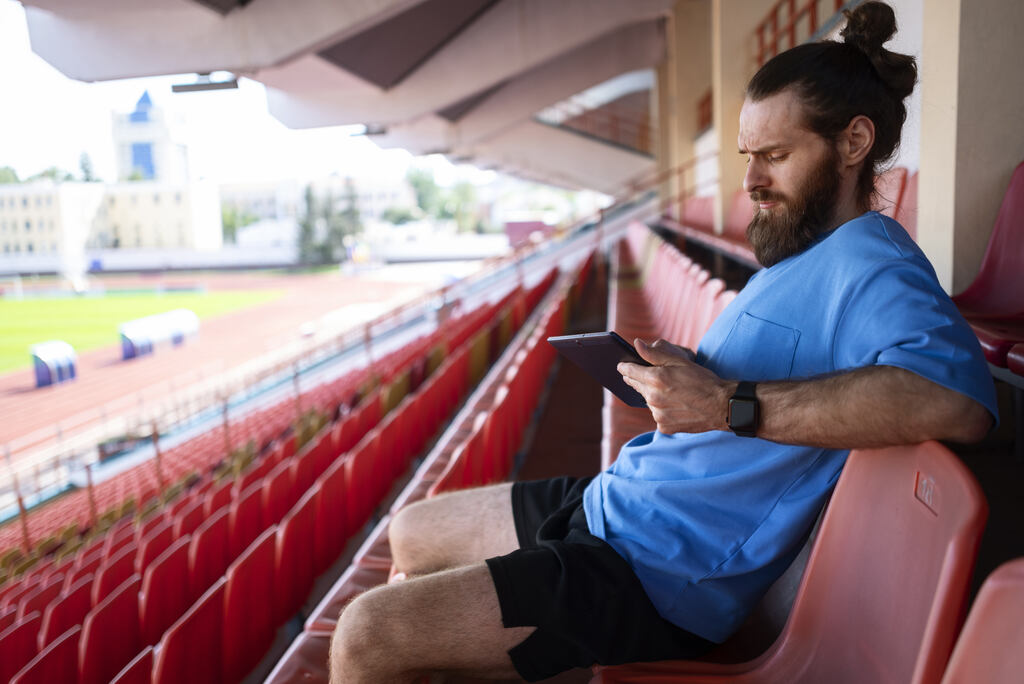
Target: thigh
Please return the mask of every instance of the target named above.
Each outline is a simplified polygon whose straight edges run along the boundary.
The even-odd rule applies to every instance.
[[[495,588],[486,565],[479,563],[472,565],[414,578],[381,587],[360,596],[342,614],[335,632],[332,647],[333,681],[346,681],[345,664],[359,659],[361,670],[375,673],[372,681],[391,681],[401,675],[414,675],[438,671],[473,673],[495,676],[516,676],[508,651],[534,632],[530,627],[504,628]]]
[[[395,565],[398,570],[412,576],[480,562],[488,558],[506,554],[518,548],[518,544],[511,500],[511,482],[487,487],[458,491],[411,504],[398,513],[392,520],[389,531],[389,540]]]

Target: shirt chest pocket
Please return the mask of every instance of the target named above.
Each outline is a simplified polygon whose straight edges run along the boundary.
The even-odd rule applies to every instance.
[[[722,355],[718,360],[719,374],[732,379],[759,381],[788,379],[791,375],[801,331],[743,312],[737,319],[722,348]]]

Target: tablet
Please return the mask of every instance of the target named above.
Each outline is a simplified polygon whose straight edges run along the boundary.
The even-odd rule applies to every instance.
[[[646,402],[642,395],[626,383],[615,367],[621,362],[630,362],[646,366],[651,365],[640,357],[633,346],[614,332],[599,332],[585,334],[551,337],[547,339],[559,352],[563,356],[584,370],[626,404],[635,407],[646,407]]]

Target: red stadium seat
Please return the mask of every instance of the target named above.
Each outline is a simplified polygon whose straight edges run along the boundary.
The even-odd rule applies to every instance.
[[[43,612],[51,601],[57,598],[61,594],[63,583],[63,577],[57,576],[40,583],[32,590],[22,595],[18,605],[17,617],[20,618],[32,612]]]
[[[233,557],[230,552],[229,541],[228,510],[221,509],[201,525],[192,536],[189,551],[189,584],[192,595],[202,594],[223,574]]]
[[[315,576],[314,539],[318,504],[321,496],[319,485],[314,484],[282,520],[277,531],[275,562],[276,585],[274,595],[276,610],[276,623],[280,624],[297,611],[311,590]]]
[[[200,498],[191,501],[185,506],[180,509],[172,519],[173,523],[173,535],[175,539],[180,538],[185,535],[191,535],[205,519],[203,507],[205,502]]]
[[[277,524],[294,503],[297,498],[294,494],[294,474],[290,461],[285,461],[274,467],[264,479],[262,493],[262,502],[266,524]]]
[[[190,591],[188,557],[191,538],[186,536],[176,541],[147,567],[143,576],[139,601],[139,618],[143,644],[150,645],[158,643],[164,632],[190,606],[195,595]]]
[[[241,681],[265,654],[273,640],[276,626],[273,611],[273,596],[276,590],[274,572],[276,537],[277,527],[271,527],[258,537],[227,570],[224,598],[223,651],[222,669],[224,681],[230,684]],[[259,610],[253,610],[253,600],[258,600],[263,604]]]
[[[262,482],[251,485],[246,491],[242,492],[237,500],[232,502],[229,508],[230,552],[232,558],[239,556],[260,533],[264,529],[262,501]]]
[[[79,676],[81,684],[107,684],[142,649],[139,626],[138,595],[141,582],[139,575],[132,575],[92,609],[83,622],[79,656]]]
[[[137,551],[134,539],[128,544],[124,545],[115,554],[100,565],[93,584],[92,597],[93,606],[98,605],[109,594],[135,573],[135,556]]]
[[[1010,370],[1017,375],[1024,377],[1024,342],[1013,346],[1007,354],[1007,365]]]
[[[92,606],[92,596],[93,575],[87,574],[81,578],[60,597],[49,604],[44,610],[37,643],[40,650],[75,625],[80,625]]]
[[[150,563],[166,550],[174,539],[173,522],[164,520],[151,527],[148,532],[140,541],[135,560],[135,571],[142,575]]]
[[[1014,171],[1007,189],[988,243],[979,272],[969,287],[953,299],[976,332],[988,362],[1006,368],[1008,351],[1015,343],[1024,342],[1024,300],[1020,297],[1024,289],[1024,224],[1024,162]]]
[[[221,683],[223,612],[225,578],[220,578],[165,633],[156,652],[153,667],[153,684],[217,684]]]
[[[213,513],[227,506],[232,502],[233,486],[233,482],[228,480],[211,489],[205,498],[204,509],[204,514],[206,518],[212,517]]]
[[[334,462],[318,479],[321,494],[318,500],[314,537],[315,538],[314,551],[315,573],[320,574],[325,570],[338,558],[349,538],[350,532],[347,520],[345,465],[343,459]]]
[[[607,668],[598,672],[593,682],[749,683],[762,682],[935,682],[940,678],[953,646],[988,508],[975,479],[957,457],[936,442],[913,446],[854,451],[850,456],[826,512],[789,619],[781,635],[764,655],[746,663],[731,666],[685,660]]]
[[[330,634],[334,628],[343,608],[355,597],[367,590],[385,583],[388,577],[388,569],[377,567],[350,565],[309,615],[305,624],[305,631]]]
[[[348,455],[344,461],[346,484],[346,519],[352,529],[360,529],[368,521],[373,510],[379,501],[377,494],[380,488],[377,481],[379,473],[380,432],[375,429],[368,432],[359,443]]]
[[[1020,620],[1024,612],[1024,558],[1018,558],[999,567],[986,579],[971,609],[942,679],[942,684],[1013,684],[1020,682],[1024,666],[1024,621]]]
[[[293,642],[264,682],[264,684],[291,684],[295,682],[327,682],[329,677],[328,666],[330,646],[330,638],[329,634],[310,633],[306,632],[299,635]]]
[[[903,195],[894,217],[907,231],[910,236],[916,240],[917,236],[918,200],[918,172],[914,172],[907,180]]]
[[[99,548],[87,555],[80,555],[71,571],[66,574],[64,580],[64,587],[63,591],[67,592],[72,585],[78,582],[80,578],[87,575],[94,576],[99,571],[101,563],[106,560],[102,548]]]
[[[40,625],[41,617],[37,611],[22,617],[0,634],[0,681],[8,681],[37,655],[37,637]]]
[[[78,625],[74,625],[42,650],[15,676],[10,680],[10,684],[48,684],[62,682],[78,682],[78,655],[82,628]]]
[[[152,646],[147,646],[120,671],[110,684],[150,684],[152,680],[152,672],[154,656],[153,654],[154,650]]]

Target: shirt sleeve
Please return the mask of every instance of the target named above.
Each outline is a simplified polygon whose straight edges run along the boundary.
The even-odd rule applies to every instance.
[[[998,419],[998,412],[993,382],[976,337],[951,300],[941,288],[931,271],[913,258],[881,262],[865,276],[854,290],[837,325],[833,360],[837,369],[847,369],[872,365],[885,365],[903,368],[979,401]]]

